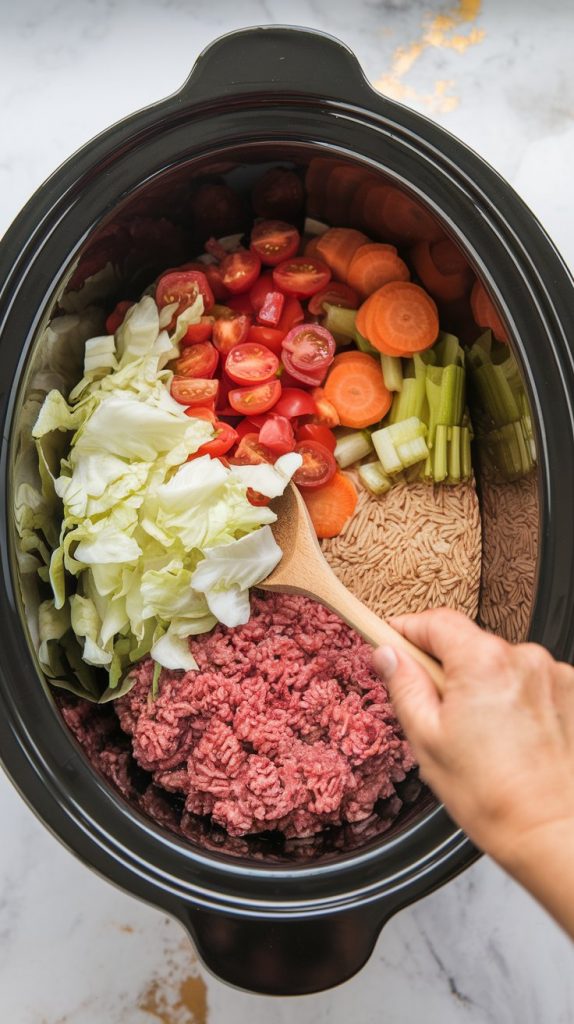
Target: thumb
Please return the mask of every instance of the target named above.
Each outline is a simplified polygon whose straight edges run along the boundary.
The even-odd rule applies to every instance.
[[[387,685],[395,710],[408,738],[416,744],[419,737],[428,737],[429,731],[437,725],[441,701],[437,690],[431,678],[422,665],[407,653],[386,644],[373,652],[373,667]]]

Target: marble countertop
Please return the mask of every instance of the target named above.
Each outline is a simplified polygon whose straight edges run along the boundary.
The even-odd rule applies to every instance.
[[[215,36],[240,26],[269,23],[298,24],[328,30],[354,48],[370,80],[380,89],[431,116],[478,151],[514,185],[554,238],[569,265],[574,267],[574,208],[571,183],[574,160],[574,64],[571,59],[574,7],[562,0],[458,0],[289,0],[244,0],[242,5],[225,0],[23,0],[0,11],[0,130],[4,141],[0,163],[0,232],[4,230],[36,187],[68,155],[114,121],[180,87],[200,50]],[[358,976],[335,991],[295,1000],[262,998],[234,991],[203,973],[179,924],[110,886],[76,861],[36,820],[6,779],[0,776],[0,1019],[18,1024],[244,1024],[283,1024],[296,1015],[301,1024],[356,1022],[360,1024],[563,1024],[574,1021],[574,958],[571,944],[535,903],[485,858],[446,887],[399,914],[384,930],[369,964]]]

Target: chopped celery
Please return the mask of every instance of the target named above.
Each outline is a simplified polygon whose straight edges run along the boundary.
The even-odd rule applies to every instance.
[[[336,445],[334,455],[339,467],[343,469],[362,459],[373,451],[373,446],[370,435],[367,431],[357,431],[338,437]]]
[[[472,369],[492,362],[491,349],[492,351],[492,335],[490,330],[487,330],[478,338],[468,352],[467,357]]]
[[[420,436],[409,441],[401,443],[395,443],[396,451],[404,468],[410,467],[419,462],[425,460],[429,453],[429,450],[424,437]]]
[[[444,367],[451,365],[464,366],[464,352],[456,336],[444,332],[440,332],[438,340],[433,347],[437,360],[438,365]]]
[[[472,473],[471,448],[471,436],[469,426],[463,426],[461,429],[462,433],[461,442],[461,473],[462,479],[467,479],[471,477]]]
[[[448,426],[441,424],[436,426],[435,441],[433,452],[433,479],[437,484],[445,480],[448,474],[448,459],[447,455],[448,435]]]
[[[355,326],[356,310],[348,309],[328,303],[324,303],[325,316],[322,321],[322,324],[331,334],[349,338],[354,338],[355,334]]]
[[[426,424],[419,418],[413,416],[394,424],[390,425],[386,428],[394,444],[402,444],[421,437],[425,437],[427,431]]]
[[[413,417],[420,419],[425,417],[426,396],[425,379],[423,375],[418,377],[404,377],[402,390],[397,393],[393,401],[389,417],[389,422],[394,424]]]
[[[388,428],[383,428],[372,433],[372,439],[375,449],[385,473],[390,474],[394,474],[401,471],[403,467],[400,459],[396,451],[395,446],[388,432]]]
[[[428,367],[426,377],[426,391],[429,407],[429,444],[431,448],[434,443],[436,427],[440,425],[453,426],[460,425],[464,411],[465,383],[465,371],[461,366],[452,364],[444,367]]]
[[[461,480],[462,472],[461,450],[462,428],[458,426],[451,426],[449,430],[448,457],[448,478],[450,483],[456,483]]]
[[[329,229],[329,225],[319,220],[306,216],[304,224],[303,233],[306,235],[318,236],[323,234]]]
[[[353,336],[358,349],[362,352],[376,356],[381,355],[360,332],[355,328]]]
[[[358,472],[359,477],[364,486],[373,494],[378,495],[385,493],[391,489],[393,483],[389,477],[384,471],[380,462],[376,461],[374,462],[366,463],[360,466]]]
[[[497,427],[501,427],[520,419],[520,412],[515,397],[500,365],[488,363],[474,368],[473,376],[481,406]]]
[[[402,362],[400,357],[394,357],[382,354],[380,356],[382,372],[385,385],[390,392],[401,392],[403,385],[403,381]]]

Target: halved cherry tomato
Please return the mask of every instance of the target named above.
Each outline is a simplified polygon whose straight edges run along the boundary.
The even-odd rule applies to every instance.
[[[241,439],[248,434],[258,434],[261,428],[266,421],[267,417],[264,413],[264,415],[241,419],[235,428],[239,439]]]
[[[333,281],[309,300],[308,307],[308,312],[313,315],[318,316],[322,315],[324,311],[324,303],[350,309],[356,309],[361,303],[358,293],[348,285],[341,282],[335,282]]]
[[[302,370],[294,364],[292,356],[290,352],[282,347],[282,361],[285,369],[292,379],[299,383],[303,383],[315,388],[319,387],[323,382],[327,372],[327,365],[323,370],[313,374],[308,371]]]
[[[174,368],[176,374],[183,377],[200,378],[209,378],[213,377],[219,362],[219,354],[210,341],[191,345],[185,349],[183,354],[176,360]]]
[[[253,506],[260,507],[264,507],[269,505],[272,499],[249,487],[247,487],[246,494],[247,499]]]
[[[275,355],[280,356],[284,334],[280,329],[269,328],[258,325],[254,325],[249,328],[246,341],[260,344],[271,350]]]
[[[254,284],[249,293],[249,298],[253,310],[256,314],[261,309],[269,292],[276,290],[271,272],[264,272],[259,277]]]
[[[276,287],[287,294],[302,298],[306,298],[315,294],[323,289],[331,279],[331,269],[318,258],[303,256],[284,261],[274,268],[273,277]]]
[[[330,401],[325,396],[322,387],[316,387],[311,394],[316,404],[317,410],[313,418],[313,422],[332,428],[340,425],[340,419],[336,409]]]
[[[187,461],[191,461],[202,456],[208,455],[215,459],[226,454],[237,442],[238,436],[235,430],[228,424],[219,420],[215,420],[214,424],[215,434],[214,438],[209,441],[202,444],[196,452],[189,456]]]
[[[202,271],[190,270],[169,272],[161,276],[156,286],[155,296],[157,304],[160,308],[176,302],[179,304],[176,313],[176,317],[194,302],[198,294],[202,294],[204,305],[204,312],[208,313],[214,304],[214,296],[206,276]]]
[[[244,293],[243,294],[231,296],[230,298],[226,299],[226,305],[235,312],[249,316],[251,320],[253,313],[253,309],[248,294]]]
[[[252,231],[250,247],[265,265],[274,266],[285,260],[289,259],[297,253],[300,240],[299,232],[291,224],[278,220],[266,220],[256,223]]]
[[[201,419],[210,421],[211,423],[215,423],[217,419],[215,412],[212,408],[201,406],[193,406],[185,409],[185,414],[191,418]]]
[[[286,221],[296,220],[301,215],[305,199],[305,195],[303,183],[296,173],[290,170],[276,167],[268,169],[254,186],[252,193],[252,202],[254,210],[257,216],[269,218],[280,218]]]
[[[106,330],[109,335],[113,335],[118,329],[124,321],[126,313],[134,304],[133,301],[123,300],[118,302],[111,314],[108,317],[105,324]]]
[[[218,417],[237,417],[237,413],[229,404],[228,397],[229,391],[235,387],[235,383],[227,376],[224,369],[220,370],[219,390],[217,398],[216,409]]]
[[[289,419],[301,416],[314,415],[317,411],[315,402],[310,393],[298,388],[283,387],[282,393],[273,411],[276,413]]]
[[[212,263],[205,263],[200,260],[196,260],[182,265],[178,268],[172,268],[179,271],[188,270],[194,270],[203,273],[206,277],[214,296],[217,301],[222,301],[230,294],[223,285],[221,272],[218,264]]]
[[[257,433],[249,433],[243,436],[231,461],[235,464],[242,465],[252,465],[268,463],[273,463],[276,459],[276,455],[259,441],[259,437]]]
[[[246,416],[255,415],[269,411],[274,406],[281,394],[281,384],[279,380],[275,379],[266,383],[251,387],[238,388],[230,391],[228,397],[230,406],[240,414]]]
[[[334,434],[328,427],[321,424],[311,423],[306,423],[299,427],[296,432],[296,440],[300,442],[312,441],[317,442],[325,446],[329,451],[334,452],[336,445],[336,438]]]
[[[293,326],[304,321],[305,315],[303,307],[297,298],[291,296],[287,296],[284,303],[283,312],[279,322],[276,328],[286,334]]]
[[[207,407],[214,406],[218,395],[219,384],[218,380],[204,379],[196,379],[174,376],[171,386],[171,396],[182,405]]]
[[[214,322],[214,318],[210,316],[202,316],[200,320],[196,323],[188,326],[185,336],[181,339],[180,344],[183,347],[199,344],[209,340],[212,335]]]
[[[250,317],[244,314],[234,313],[231,315],[216,318],[213,330],[213,343],[218,351],[223,355],[227,355],[233,347],[244,342],[250,329],[251,323]]]
[[[232,294],[239,294],[250,290],[259,275],[261,267],[261,261],[255,253],[248,251],[238,251],[229,254],[223,259],[220,265],[221,269],[223,284]]]
[[[314,377],[324,374],[332,362],[336,351],[336,346],[334,338],[326,328],[318,324],[304,324],[293,327],[284,339],[282,356],[289,352],[291,362],[296,369]]]
[[[337,465],[332,452],[322,444],[316,441],[302,441],[296,447],[296,452],[302,456],[303,462],[301,466],[294,474],[293,481],[296,485],[302,488],[317,488],[329,482],[335,474]]]
[[[259,311],[257,316],[259,322],[265,326],[272,327],[276,327],[280,321],[285,301],[285,297],[281,292],[273,291],[267,293],[264,302]]]
[[[261,428],[259,434],[259,441],[278,455],[285,454],[294,450],[295,446],[295,436],[290,420],[283,416],[271,414]]]
[[[225,368],[227,375],[236,383],[246,386],[264,384],[275,376],[279,367],[279,359],[267,347],[253,343],[246,343],[233,347],[226,357]]]

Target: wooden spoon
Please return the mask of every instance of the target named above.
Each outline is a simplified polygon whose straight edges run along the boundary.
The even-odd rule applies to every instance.
[[[388,644],[406,651],[426,669],[440,692],[443,692],[443,670],[439,663],[411,643],[367,607],[342,584],[324,558],[304,501],[297,488],[290,483],[282,496],[272,501],[272,507],[278,517],[272,528],[274,536],[283,553],[281,561],[266,579],[256,586],[265,591],[303,595],[315,599],[337,614],[373,646]]]

